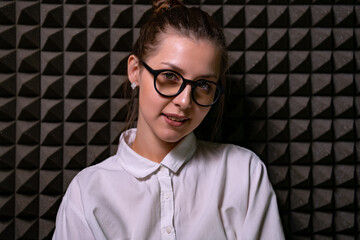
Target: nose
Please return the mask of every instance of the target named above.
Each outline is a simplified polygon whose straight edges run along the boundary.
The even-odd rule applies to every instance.
[[[182,92],[178,95],[174,97],[172,101],[175,105],[180,107],[182,109],[186,109],[190,107],[192,102],[191,91],[191,85],[186,85]]]

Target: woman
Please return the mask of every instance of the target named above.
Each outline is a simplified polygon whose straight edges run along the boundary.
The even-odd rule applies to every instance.
[[[224,36],[220,27],[204,12],[196,8],[188,8],[179,2],[171,1],[154,1],[154,13],[142,28],[132,54],[128,59],[128,75],[133,91],[138,91],[139,101],[136,129],[130,129],[122,133],[117,154],[97,165],[87,168],[79,173],[70,184],[58,212],[54,239],[179,239],[194,240],[249,239],[284,239],[277,207],[276,198],[268,179],[264,165],[254,153],[237,146],[198,141],[193,132],[202,121],[215,103],[222,104],[227,54]]]

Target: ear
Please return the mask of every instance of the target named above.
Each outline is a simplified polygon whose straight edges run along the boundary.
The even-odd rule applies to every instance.
[[[134,55],[130,55],[128,59],[127,70],[128,78],[131,83],[135,83],[138,87],[139,83],[139,78],[140,72],[139,63],[139,59]]]

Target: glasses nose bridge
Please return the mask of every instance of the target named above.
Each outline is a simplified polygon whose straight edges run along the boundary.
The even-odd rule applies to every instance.
[[[186,79],[184,78],[182,78],[183,82],[182,90],[187,86],[185,85],[190,84],[191,85],[191,89],[193,89],[195,86],[195,81]]]
[[[188,83],[189,85],[190,83],[191,87],[190,95],[192,95],[193,89],[195,85],[194,86],[195,82],[194,81],[186,79],[185,78],[181,76],[182,78],[182,83],[178,92],[177,95],[181,94],[186,87]]]
[[[182,77],[182,81],[183,81],[181,86],[177,94],[177,95],[181,94],[188,84],[192,85],[191,86],[191,89],[190,94],[192,99],[194,98],[193,94],[193,90],[195,86],[195,81],[186,79],[185,78],[181,76]]]

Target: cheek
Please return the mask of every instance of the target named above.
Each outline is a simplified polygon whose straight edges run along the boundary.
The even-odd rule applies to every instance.
[[[153,82],[149,81],[150,82],[142,82],[140,86],[139,87],[139,99],[140,107],[146,108],[144,110],[148,111],[152,109],[155,111],[158,108],[162,106],[164,101],[162,97],[157,93],[153,86]]]
[[[210,109],[211,108],[202,109],[204,108],[198,108],[197,110],[196,108],[195,114],[197,122],[199,122],[199,123],[203,121],[203,120],[206,116],[208,113]]]
[[[140,101],[142,98],[142,102],[145,103],[149,104],[148,101],[152,101],[151,98],[155,96],[155,90],[153,86],[153,81],[147,78],[141,77],[139,83],[139,95]]]

